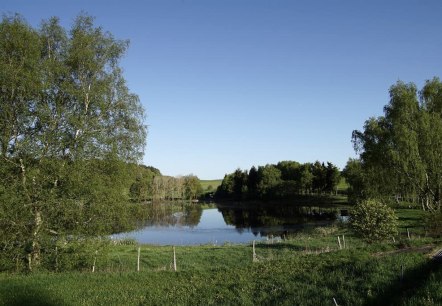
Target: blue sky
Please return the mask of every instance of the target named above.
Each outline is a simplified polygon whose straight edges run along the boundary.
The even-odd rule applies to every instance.
[[[96,23],[119,39],[130,39],[130,48],[121,63],[131,91],[138,94],[147,112],[148,136],[144,164],[155,166],[168,175],[183,175],[192,173],[203,179],[221,178],[237,168],[248,169],[253,165],[263,165],[284,160],[295,160],[300,162],[331,161],[342,169],[349,157],[355,157],[351,142],[351,134],[354,129],[361,129],[365,120],[372,116],[379,116],[388,100],[388,88],[398,80],[416,83],[420,89],[426,79],[441,75],[442,61],[442,1],[332,1],[237,0],[125,1],[93,0],[60,1],[0,0],[1,13],[21,13],[32,26],[38,26],[42,20],[57,15],[64,26],[69,27],[76,15],[83,11],[97,18]]]

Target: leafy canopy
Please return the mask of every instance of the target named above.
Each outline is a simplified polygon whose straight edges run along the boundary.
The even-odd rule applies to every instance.
[[[43,255],[43,245],[74,232],[91,235],[113,231],[127,210],[123,206],[129,196],[125,183],[127,176],[126,162],[136,162],[142,157],[146,135],[146,128],[144,124],[144,111],[137,95],[130,93],[118,63],[128,47],[128,42],[116,39],[109,33],[94,25],[93,18],[86,15],[79,15],[69,30],[64,29],[55,17],[43,22],[40,28],[34,29],[20,16],[4,17],[0,24],[0,246],[2,253],[27,263],[29,269],[39,264]]]
[[[393,195],[410,198],[414,201],[421,203],[423,208],[431,211],[440,210],[442,190],[442,83],[438,78],[427,80],[422,90],[418,91],[416,85],[409,83],[398,82],[390,88],[390,101],[384,108],[384,116],[368,119],[365,123],[363,131],[353,131],[353,141],[356,151],[360,153],[360,158],[365,187],[364,194],[368,197],[389,197]]]

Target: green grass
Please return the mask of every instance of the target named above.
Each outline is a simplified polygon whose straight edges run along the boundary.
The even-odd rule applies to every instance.
[[[347,191],[348,187],[349,189],[349,185],[346,181],[344,177],[341,177],[341,178],[337,186],[337,188],[338,192]]]
[[[101,271],[94,273],[63,273],[53,274],[39,273],[28,276],[0,274],[0,289],[1,303],[5,305],[188,305],[254,305],[258,304],[275,305],[332,305],[334,297],[340,305],[387,305],[391,304],[422,305],[439,305],[442,301],[442,265],[431,262],[425,255],[417,253],[408,253],[374,257],[369,251],[357,248],[318,254],[309,252],[300,245],[289,243],[285,245],[259,245],[256,251],[260,260],[254,264],[251,259],[252,250],[250,246],[194,247],[177,247],[178,272],[173,272],[168,266],[172,258],[171,248],[156,247],[142,247],[143,263],[141,272],[135,272],[136,248],[118,248],[125,265],[129,265],[128,259],[132,258],[132,263],[119,272]],[[404,266],[404,275],[401,280],[401,266]]]
[[[200,180],[200,182],[204,192],[213,191],[213,192],[216,191],[217,187],[222,184],[222,179],[217,179],[219,180]],[[211,186],[211,188],[209,191],[209,186]]]
[[[421,235],[425,235],[425,227],[424,229],[425,222],[425,218],[429,216],[430,213],[419,209],[414,209],[403,208],[395,210],[397,216],[399,220],[399,230],[405,233],[407,232],[407,228],[412,234]]]
[[[87,271],[58,273],[38,272],[29,275],[0,273],[0,305],[302,305],[334,305],[333,297],[341,305],[442,305],[442,263],[435,262],[417,249],[423,245],[442,246],[440,240],[415,236],[410,241],[404,234],[394,244],[392,241],[368,244],[353,235],[348,229],[337,224],[330,227],[319,228],[296,234],[278,243],[261,243],[256,245],[257,262],[252,262],[252,245],[230,245],[176,246],[177,272],[172,269],[173,255],[172,246],[126,245],[111,245],[109,254],[98,254],[96,260],[96,272]],[[402,234],[405,227],[418,229],[421,211],[402,209],[398,211]],[[337,235],[345,235],[347,249],[339,250],[337,242]],[[138,247],[141,248],[140,272],[136,272]],[[412,250],[400,251],[404,245],[416,248]]]

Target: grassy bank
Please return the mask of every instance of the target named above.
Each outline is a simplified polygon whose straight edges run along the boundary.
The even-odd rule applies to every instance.
[[[412,233],[417,233],[417,221],[412,210],[401,210],[399,214],[402,234],[395,243],[391,242],[368,244],[353,236],[347,229],[337,226],[319,228],[295,235],[280,242],[256,244],[256,261],[253,261],[253,245],[210,245],[190,247],[176,246],[177,272],[173,271],[173,252],[171,246],[139,246],[128,241],[126,245],[112,245],[108,255],[97,254],[95,274],[89,269],[83,272],[49,273],[40,272],[29,275],[15,274],[0,274],[0,304],[5,305],[200,305],[274,305],[334,305],[333,298],[340,305],[442,305],[442,263],[432,261],[428,254],[440,245],[440,241],[415,234],[409,240],[402,228],[411,228]],[[345,235],[346,249],[340,249],[337,242],[337,235]],[[136,272],[138,247],[141,251],[140,272]]]
[[[222,179],[217,179],[219,180],[200,180],[201,186],[204,192],[215,192],[218,186],[221,185],[222,181]]]

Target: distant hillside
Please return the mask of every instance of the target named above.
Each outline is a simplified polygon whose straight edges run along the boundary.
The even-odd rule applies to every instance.
[[[200,180],[200,182],[204,192],[215,191],[216,191],[217,187],[222,183],[222,179],[218,179],[216,180]]]

